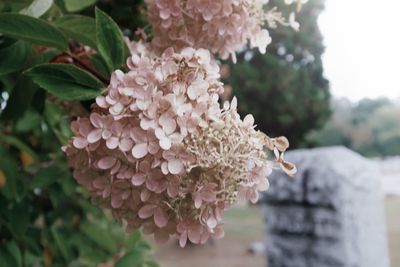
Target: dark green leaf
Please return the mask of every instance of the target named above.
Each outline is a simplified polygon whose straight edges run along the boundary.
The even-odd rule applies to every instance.
[[[15,147],[21,151],[19,152],[23,152],[25,153],[30,157],[31,157],[33,161],[37,163],[39,160],[39,159],[36,153],[26,144],[17,137],[16,136],[6,135],[2,134],[4,135],[0,135],[0,141]]]
[[[70,262],[72,258],[71,253],[68,247],[67,243],[67,239],[65,235],[63,235],[63,233],[57,229],[53,227],[51,229],[51,233],[55,241],[57,247],[64,259],[68,262]]]
[[[34,0],[28,7],[20,11],[20,13],[26,15],[38,18],[42,16],[44,14],[49,10],[53,3],[53,0]]]
[[[42,188],[47,186],[55,182],[61,177],[62,177],[65,172],[65,171],[57,166],[53,165],[53,166],[48,167],[39,171],[36,175],[31,182],[30,187],[33,188]]]
[[[101,9],[96,8],[96,30],[97,44],[98,50],[106,62],[108,66],[110,71],[117,69],[124,65],[126,58],[126,46],[123,35],[120,29],[116,23],[107,14],[100,10]]]
[[[36,255],[33,253],[27,250],[25,250],[24,255],[24,264],[27,266],[41,266],[40,263],[42,259],[42,255]]]
[[[40,128],[41,119],[40,115],[34,110],[32,109],[28,109],[20,119],[16,121],[15,128],[16,132],[21,133],[32,131],[36,128]]]
[[[12,255],[15,260],[17,264],[16,267],[22,266],[22,255],[20,250],[15,241],[13,240],[14,241],[10,241],[7,245],[7,249],[11,255]]]
[[[54,47],[64,51],[68,50],[68,46],[67,41],[63,34],[57,29],[50,24],[42,20],[31,17],[26,15],[6,13],[2,13],[4,14],[0,14],[0,33],[5,35],[16,39],[28,41],[41,45],[50,47]]]
[[[141,239],[141,235],[139,231],[137,230],[133,232],[132,232],[129,236],[126,242],[126,248],[129,250],[133,250],[138,244],[138,243]]]
[[[107,229],[102,229],[99,225],[86,222],[82,223],[80,228],[83,233],[85,234],[93,241],[98,245],[111,253],[116,253],[118,250],[118,245],[110,231]]]
[[[16,43],[18,41],[16,40],[11,38],[3,37],[5,36],[0,36],[0,49],[3,49],[8,47]]]
[[[108,69],[107,64],[104,60],[101,55],[97,54],[95,54],[91,56],[91,60],[97,71],[99,71],[101,75],[102,75],[105,77],[110,78],[111,74],[111,73]]]
[[[5,181],[5,187],[4,185],[1,189],[0,187],[0,193],[8,200],[15,200],[17,194],[16,193],[18,170],[18,163],[8,150],[6,150],[4,145],[0,143],[0,169],[3,173]],[[1,211],[3,212],[7,211],[5,209]]]
[[[44,64],[33,67],[26,72],[24,72],[32,78],[34,82],[47,91],[59,98],[67,100],[85,100],[92,99],[101,94],[105,87],[104,84],[91,74],[75,66],[67,64]]]
[[[14,204],[8,213],[9,227],[15,238],[19,239],[23,237],[29,225],[29,208],[30,204],[25,201],[25,202],[18,203],[14,203]]]
[[[65,204],[67,199],[66,195],[64,194],[63,193],[61,187],[57,184],[51,184],[51,185],[47,187],[47,189],[51,203],[53,206],[53,207],[57,208],[63,204]]]
[[[75,12],[80,11],[96,3],[97,0],[64,0],[65,8],[66,6],[67,11],[71,12]]]
[[[11,93],[5,109],[0,116],[1,120],[9,120],[16,119],[23,115],[31,103],[33,96],[38,88],[31,80],[31,79],[23,75],[20,75],[16,84]]]
[[[143,253],[137,250],[133,250],[135,251],[127,252],[115,265],[115,267],[138,267],[142,265],[143,261]]]
[[[0,267],[4,267],[17,266],[18,264],[17,262],[8,250],[9,249],[5,246],[3,245],[1,246],[0,247],[0,257],[1,261],[0,262]]]
[[[55,21],[55,25],[68,37],[96,49],[96,24],[94,19],[90,17],[78,15],[66,15],[61,17]]]
[[[0,50],[0,75],[3,75],[14,72],[22,68],[24,64],[27,60],[29,56],[31,50],[31,46],[23,41],[19,41],[5,48]]]
[[[76,186],[77,186],[75,180],[74,182],[74,178],[70,175],[64,175],[62,178],[60,183],[64,193],[68,196],[75,192]]]

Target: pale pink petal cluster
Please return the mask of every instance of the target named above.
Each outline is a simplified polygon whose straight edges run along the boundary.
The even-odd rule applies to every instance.
[[[236,99],[221,108],[218,101],[224,85],[219,81],[219,67],[212,58],[208,50],[187,48],[177,52],[170,48],[158,57],[148,53],[145,46],[137,44],[130,47],[135,52],[127,61],[128,73],[117,70],[113,73],[107,92],[97,98],[89,118],[80,118],[72,122],[73,138],[64,148],[77,181],[90,192],[95,203],[102,207],[111,209],[113,215],[118,222],[126,222],[129,230],[141,228],[145,234],[153,234],[157,241],[164,242],[174,235],[178,237],[181,247],[188,241],[201,245],[211,236],[218,238],[223,236],[222,212],[241,198],[256,202],[259,192],[268,189],[267,177],[276,163],[289,173],[294,171],[294,167],[283,160],[283,151],[289,146],[285,138],[272,139],[254,129],[254,119],[250,114],[241,120],[236,110]],[[173,16],[178,11],[172,2],[165,7],[163,17]],[[274,163],[268,160],[265,149],[274,151],[277,158]]]
[[[154,37],[152,42],[155,47],[162,50],[168,47],[173,47],[178,49],[186,47],[203,48],[211,49],[212,53],[218,54],[223,59],[227,59],[230,55],[235,62],[236,58],[235,52],[241,49],[247,44],[252,48],[258,48],[261,53],[265,53],[268,45],[271,41],[269,31],[265,28],[276,28],[278,24],[287,26],[291,26],[297,30],[299,26],[295,19],[293,12],[290,16],[290,20],[286,20],[276,7],[269,7],[269,0],[156,0],[145,0],[147,7],[146,15],[152,27]],[[300,2],[296,0],[285,0],[284,3],[288,5],[296,3],[299,5],[305,1]]]

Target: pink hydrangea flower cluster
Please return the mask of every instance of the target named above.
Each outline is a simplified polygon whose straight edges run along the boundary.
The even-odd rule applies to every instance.
[[[147,7],[147,17],[153,29],[153,45],[162,50],[168,47],[181,48],[185,47],[204,48],[210,49],[213,53],[218,54],[223,59],[227,59],[230,55],[235,62],[236,60],[235,51],[242,49],[244,45],[249,44],[251,48],[258,48],[261,53],[265,53],[267,45],[271,42],[269,32],[265,27],[276,28],[278,24],[292,27],[298,31],[299,25],[295,20],[295,16],[294,12],[290,14],[289,20],[286,20],[276,7],[271,8],[267,8],[268,0],[223,0],[219,1],[211,0],[145,0]],[[284,3],[290,5],[299,2],[296,0],[285,0]]]
[[[102,207],[111,209],[114,217],[118,222],[126,222],[129,230],[141,228],[145,234],[153,234],[157,241],[164,242],[174,235],[178,236],[181,247],[188,241],[202,245],[211,236],[218,238],[223,236],[222,212],[241,198],[256,202],[260,191],[266,190],[268,186],[267,177],[276,164],[289,173],[294,173],[295,167],[282,159],[283,152],[288,146],[287,138],[272,139],[255,129],[253,116],[249,115],[242,120],[236,110],[236,99],[220,108],[218,100],[224,86],[219,81],[219,68],[207,50],[187,48],[178,53],[170,48],[158,57],[147,52],[145,45],[136,44],[130,47],[136,51],[127,61],[128,73],[117,70],[113,73],[107,92],[97,98],[89,118],[79,118],[72,122],[73,138],[64,148],[77,181],[91,193],[94,202]],[[273,150],[276,156],[276,162],[269,161],[265,149]]]

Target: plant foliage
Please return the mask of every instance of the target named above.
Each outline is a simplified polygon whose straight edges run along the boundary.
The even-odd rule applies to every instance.
[[[0,207],[0,266],[14,267],[27,266],[95,266],[103,264],[114,264],[118,266],[158,266],[147,259],[146,255],[150,248],[137,231],[127,234],[110,219],[111,215],[93,206],[86,191],[77,185],[66,163],[65,156],[60,147],[66,143],[71,134],[69,123],[72,118],[86,113],[85,108],[104,90],[109,79],[109,69],[124,68],[127,49],[120,29],[110,16],[97,8],[95,13],[86,11],[92,10],[96,0],[65,1],[61,0],[42,0],[28,1],[0,1]]]

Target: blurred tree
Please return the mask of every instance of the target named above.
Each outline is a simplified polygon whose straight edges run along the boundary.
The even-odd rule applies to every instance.
[[[337,99],[333,100],[331,105],[333,113],[327,124],[320,130],[311,132],[306,139],[316,145],[328,146],[337,145],[344,145],[366,156],[374,157],[379,156],[400,155],[400,104],[391,101],[385,98],[379,98],[377,99],[363,99],[357,103],[352,103],[346,99]]]
[[[290,141],[292,147],[298,147],[303,143],[305,134],[311,130],[322,126],[329,116],[329,82],[324,78],[321,57],[324,51],[321,34],[317,22],[318,17],[324,7],[323,0],[310,0],[302,9],[297,18],[301,26],[300,33],[286,27],[280,27],[271,34],[273,42],[269,46],[265,55],[251,51],[245,51],[238,56],[238,64],[231,64],[231,74],[227,79],[227,83],[233,86],[233,92],[238,98],[240,104],[239,108],[242,115],[250,113],[254,115],[259,129],[271,136],[285,135]],[[281,11],[286,7],[279,1],[274,1]]]

